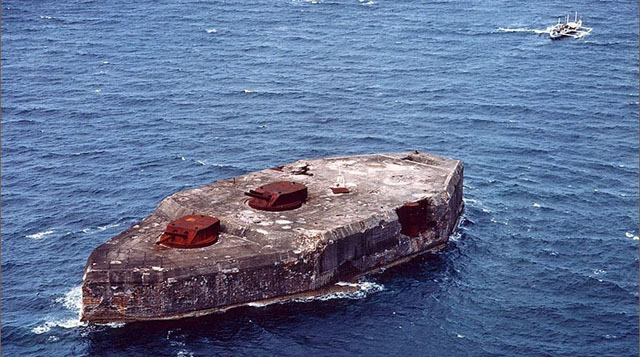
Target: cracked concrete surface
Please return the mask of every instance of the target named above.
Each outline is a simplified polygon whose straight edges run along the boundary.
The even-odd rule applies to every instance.
[[[179,318],[198,315],[258,301],[281,299],[324,289],[336,282],[349,279],[371,270],[398,262],[427,251],[442,249],[454,229],[463,210],[462,191],[463,164],[459,161],[425,153],[406,152],[306,160],[301,160],[277,169],[269,169],[226,180],[221,180],[199,188],[176,193],[164,199],[155,212],[95,249],[88,259],[83,280],[83,320],[95,322],[130,321]],[[192,249],[168,248],[154,244],[169,222],[188,214],[210,215],[221,219],[221,231],[218,242],[210,246]],[[308,199],[299,209],[280,212],[259,211],[248,206],[244,192],[274,181],[295,181],[308,186]],[[396,210],[405,203],[423,201],[428,205],[429,228],[414,237],[403,235]],[[334,194],[330,187],[347,187],[350,193]]]

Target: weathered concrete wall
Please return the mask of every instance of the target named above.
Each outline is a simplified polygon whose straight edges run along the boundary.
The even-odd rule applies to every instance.
[[[426,154],[391,154],[379,156],[374,155],[351,158],[308,161],[314,176],[294,177],[310,186],[310,197],[305,207],[286,213],[255,213],[236,203],[236,196],[257,183],[263,184],[276,174],[266,171],[231,180],[220,181],[205,187],[172,195],[163,201],[156,212],[95,250],[89,258],[83,282],[83,319],[97,322],[126,321],[185,317],[209,312],[220,308],[316,290],[341,280],[347,280],[378,267],[390,265],[418,254],[444,247],[463,211],[462,190],[463,167],[461,162]],[[214,214],[221,219],[222,228],[219,242],[210,247],[185,250],[169,249],[152,244],[170,220],[192,213]],[[342,163],[346,167],[365,164],[371,166],[380,176],[377,184],[368,187],[371,178],[354,176],[353,195],[332,196],[324,191],[328,188],[327,177],[333,179],[335,175],[331,168]],[[403,236],[396,211],[403,203],[417,198],[428,202],[428,229],[416,237]],[[397,182],[404,188],[394,197],[389,197],[379,182]],[[436,182],[427,188],[422,182],[414,184],[422,174],[427,176],[424,182]],[[394,172],[383,177],[384,165],[393,165]],[[371,199],[370,206],[353,201]],[[301,164],[295,163],[289,166],[292,172]],[[327,218],[318,214],[333,215],[340,218]],[[370,197],[377,190],[385,194]],[[222,193],[235,197],[231,201]]]

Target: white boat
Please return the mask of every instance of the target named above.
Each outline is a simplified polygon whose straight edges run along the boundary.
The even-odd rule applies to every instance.
[[[569,21],[569,15],[567,15],[564,23],[561,22],[560,18],[558,19],[558,23],[548,28],[545,32],[549,34],[549,37],[553,40],[559,39],[565,37],[580,38],[590,33],[592,29],[588,27],[582,26],[582,20],[578,18],[577,12],[576,11],[574,21]]]

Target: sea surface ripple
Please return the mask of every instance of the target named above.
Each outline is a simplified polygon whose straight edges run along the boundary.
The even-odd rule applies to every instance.
[[[437,0],[433,1],[342,0],[168,1],[6,1],[2,4],[2,351],[9,356],[261,355],[608,356],[638,355],[638,1],[538,1],[534,2]],[[161,199],[177,191],[303,158],[411,150],[415,149],[454,157],[465,162],[465,216],[446,250],[366,278],[362,296],[243,308],[221,315],[172,322],[102,326],[82,324],[78,318],[83,267],[92,249],[152,212]],[[544,28],[576,9],[594,31],[583,39],[554,41],[530,32],[501,32],[499,28]]]

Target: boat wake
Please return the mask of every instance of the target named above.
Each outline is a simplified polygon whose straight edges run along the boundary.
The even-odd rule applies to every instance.
[[[500,27],[496,30],[506,32],[531,32],[539,34],[548,33],[548,29],[542,30],[533,29],[525,28],[506,28]]]
[[[574,20],[570,22],[569,15],[566,16],[564,24],[559,17],[557,24],[550,26],[543,30],[523,28],[506,28],[500,27],[497,31],[510,32],[531,32],[539,34],[544,34],[548,35],[550,39],[555,40],[565,37],[570,37],[578,39],[588,35],[593,29],[582,25],[582,19],[578,19],[578,14],[576,11]]]

